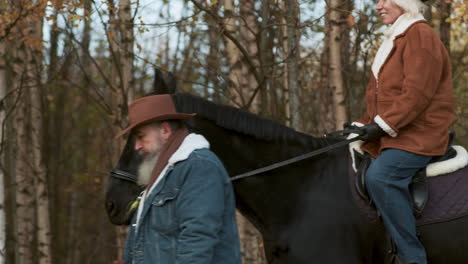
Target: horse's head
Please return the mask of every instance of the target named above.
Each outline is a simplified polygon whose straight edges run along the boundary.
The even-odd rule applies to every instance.
[[[110,177],[106,193],[105,202],[105,207],[111,222],[117,225],[126,225],[130,224],[131,219],[137,208],[138,197],[145,187],[137,184],[138,168],[142,160],[134,148],[135,142],[134,137],[130,133],[123,151],[120,157],[117,165],[110,173]],[[154,86],[151,94],[163,94],[176,92],[176,82],[174,76],[170,73],[163,73],[157,68],[155,68]]]
[[[144,187],[137,184],[137,171],[138,167],[141,162],[141,158],[134,149],[135,141],[134,137],[130,134],[116,167],[111,172],[105,199],[105,207],[110,220],[113,224],[120,225],[128,225],[137,207],[138,196],[142,191]]]

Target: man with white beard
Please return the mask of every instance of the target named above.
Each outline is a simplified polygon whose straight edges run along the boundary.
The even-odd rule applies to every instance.
[[[236,264],[241,263],[239,240],[235,216],[235,205],[233,189],[227,173],[221,162],[209,148],[209,142],[201,135],[188,133],[183,121],[196,114],[177,113],[170,95],[154,95],[141,98],[129,105],[130,126],[116,135],[119,137],[131,130],[136,137],[135,149],[143,159],[138,172],[138,183],[147,186],[142,194],[137,213],[134,215],[124,252],[124,264],[144,264],[148,263],[169,264],[199,263],[203,264],[216,263]]]

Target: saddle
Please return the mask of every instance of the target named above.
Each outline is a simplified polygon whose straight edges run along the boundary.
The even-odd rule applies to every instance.
[[[417,219],[420,217],[427,203],[429,195],[426,171],[426,168],[423,168],[417,172],[412,181],[409,188],[413,203],[413,213]],[[357,194],[368,203],[372,205],[372,202],[366,188],[365,176],[368,168],[373,158],[367,152],[363,155],[355,151],[357,170],[355,180],[355,186]],[[449,147],[444,155],[434,157],[428,164],[448,160],[456,156],[457,154],[456,150],[451,146],[455,135],[454,131],[450,131]]]

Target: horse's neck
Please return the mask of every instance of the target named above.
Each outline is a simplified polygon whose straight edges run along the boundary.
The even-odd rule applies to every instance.
[[[272,224],[272,220],[278,223],[286,221],[292,212],[294,205],[298,202],[300,191],[304,189],[304,183],[313,181],[315,172],[323,171],[325,164],[331,162],[327,155],[307,160],[252,177],[239,180],[234,183],[238,208],[255,226],[261,230]],[[213,150],[223,162],[231,177],[309,152],[321,146],[303,145],[297,142],[270,142],[227,131],[202,131],[197,132],[204,134],[208,139]]]

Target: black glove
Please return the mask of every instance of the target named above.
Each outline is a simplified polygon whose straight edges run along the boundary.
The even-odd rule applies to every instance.
[[[364,141],[375,141],[379,139],[381,137],[385,135],[385,131],[378,125],[376,123],[372,123],[358,128],[362,132],[360,133],[359,134],[359,138]]]

